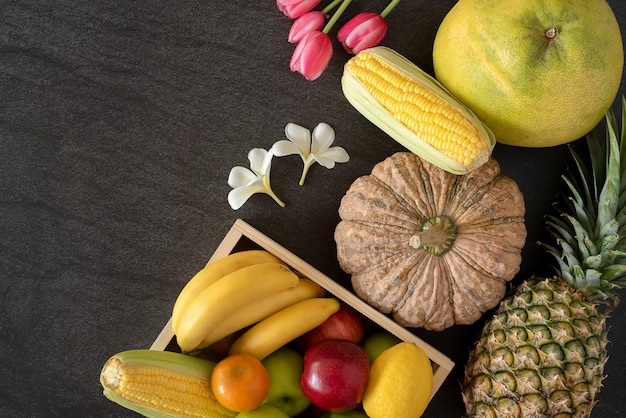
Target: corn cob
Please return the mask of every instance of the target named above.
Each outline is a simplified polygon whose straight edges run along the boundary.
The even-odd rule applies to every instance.
[[[346,63],[342,79],[343,92],[347,99],[360,113],[402,145],[422,158],[449,172],[456,174],[465,174],[486,162],[489,158],[496,141],[492,132],[469,109],[450,94],[436,80],[400,54],[386,47],[376,47],[360,52]]]
[[[236,413],[221,406],[213,395],[210,384],[210,375],[215,363],[198,358],[178,353],[152,350],[129,350],[116,354],[105,363],[100,376],[100,381],[104,389],[104,395],[110,400],[128,409],[148,417],[156,418],[193,417],[221,418],[234,417]]]

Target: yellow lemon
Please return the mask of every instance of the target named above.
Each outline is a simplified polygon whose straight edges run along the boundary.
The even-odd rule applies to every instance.
[[[605,0],[459,0],[442,21],[435,38],[433,49],[433,64],[436,77],[449,91],[470,108],[494,133],[498,142],[522,147],[546,147],[566,143],[582,137],[601,121],[606,111],[613,103],[621,82],[624,59],[622,39],[618,23],[612,10]]]
[[[371,365],[369,379],[362,400],[364,410],[369,418],[418,418],[423,414],[430,400],[433,382],[433,375],[432,366],[429,359],[423,350],[414,344],[407,342],[402,342],[382,352]]]

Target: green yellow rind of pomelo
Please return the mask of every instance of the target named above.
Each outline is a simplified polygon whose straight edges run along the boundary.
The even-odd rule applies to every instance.
[[[494,133],[498,142],[510,145],[535,148],[555,146],[573,141],[585,135],[597,125],[613,102],[620,87],[624,62],[623,44],[619,26],[614,14],[605,0],[459,0],[442,21],[435,38],[433,49],[433,61],[435,76],[448,90],[475,113]]]

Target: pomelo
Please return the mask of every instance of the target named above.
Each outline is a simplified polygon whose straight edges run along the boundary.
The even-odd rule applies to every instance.
[[[606,0],[459,0],[442,21],[435,38],[433,49],[433,63],[436,78],[456,97],[475,112],[482,121],[492,129],[498,142],[522,147],[545,147],[568,143],[585,135],[600,121],[616,97],[621,81],[624,59],[622,39],[618,22]]]

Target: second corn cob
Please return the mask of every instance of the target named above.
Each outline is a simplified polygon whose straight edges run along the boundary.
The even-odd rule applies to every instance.
[[[465,106],[450,94],[433,78],[403,56],[386,47],[376,47],[360,52],[346,63],[342,80],[342,86],[344,94],[350,103],[363,115],[402,145],[422,158],[449,172],[456,174],[465,174],[480,166],[488,160],[496,141],[492,132]]]
[[[147,417],[158,418],[181,418],[185,417],[208,418],[225,418],[234,417],[236,413],[221,406],[215,398],[210,385],[210,376],[215,363],[195,357],[173,352],[150,350],[128,350],[115,355],[106,362],[101,373],[100,380],[106,397],[117,404]]]

